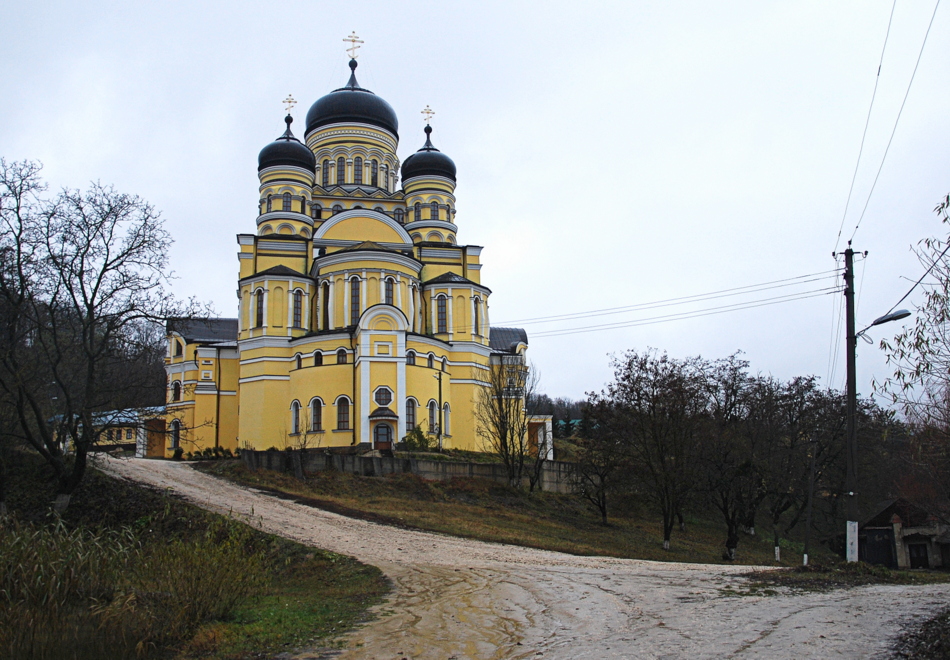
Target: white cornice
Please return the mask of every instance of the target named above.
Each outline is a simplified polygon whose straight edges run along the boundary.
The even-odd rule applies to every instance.
[[[399,265],[411,270],[418,276],[422,268],[422,264],[415,259],[401,254],[385,252],[365,250],[338,252],[315,258],[311,273],[326,274],[325,269],[360,261],[369,261]]]
[[[261,375],[257,376],[244,378],[239,379],[238,383],[241,384],[260,381],[290,381],[290,376],[272,375]]]
[[[314,176],[314,171],[301,167],[289,165],[274,165],[259,171],[259,178],[272,173],[282,171],[302,174],[309,178],[312,183]],[[262,182],[260,188],[263,189],[268,187],[269,183]],[[295,183],[300,183],[292,180]]]
[[[407,233],[415,229],[430,228],[436,228],[443,229],[457,233],[457,225],[451,222],[436,220],[423,220],[419,221],[414,221],[403,225]],[[408,213],[412,212],[411,206]]]
[[[257,224],[260,225],[266,222],[276,222],[280,220],[290,220],[302,222],[312,227],[314,223],[313,219],[306,215],[301,213],[290,211],[272,211],[260,215],[257,220]]]
[[[386,129],[375,125],[345,122],[324,125],[307,133],[305,139],[307,146],[314,151],[314,146],[328,140],[351,141],[346,138],[359,137],[376,140],[385,144],[394,154],[398,146],[398,137]]]

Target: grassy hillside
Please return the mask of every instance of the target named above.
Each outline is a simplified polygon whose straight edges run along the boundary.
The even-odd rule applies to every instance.
[[[287,494],[310,505],[350,516],[464,537],[560,551],[581,555],[597,555],[670,561],[720,563],[725,538],[723,527],[715,518],[688,518],[685,532],[674,531],[671,550],[662,550],[662,530],[657,514],[634,503],[624,503],[622,516],[612,515],[606,528],[585,503],[575,496],[551,493],[529,493],[481,479],[456,479],[448,482],[428,481],[406,474],[379,478],[332,472],[309,475],[306,481],[298,481],[290,475],[264,470],[250,472],[240,460],[196,463],[197,468],[247,485]],[[771,538],[745,536],[739,543],[738,564],[775,564]],[[786,566],[801,562],[800,549],[792,544],[783,551]]]
[[[204,511],[166,493],[116,480],[92,469],[76,493],[63,517],[63,525],[70,534],[81,530],[99,541],[118,531],[154,562],[156,557],[165,558],[183,548],[198,547],[213,555],[221,546],[224,538],[208,539],[207,529],[224,529],[224,535],[239,538],[245,552],[259,556],[264,569],[263,580],[252,596],[243,599],[224,619],[212,617],[186,625],[187,636],[154,645],[148,657],[179,658],[215,658],[231,660],[270,657],[275,653],[310,646],[332,645],[333,639],[365,618],[367,609],[380,601],[390,588],[379,570],[348,557],[325,552],[264,533]],[[0,534],[16,534],[15,524],[44,532],[54,524],[48,513],[52,490],[49,471],[37,455],[14,451],[8,462],[9,493],[7,501],[17,522],[4,522]],[[213,559],[198,553],[190,567],[179,554],[169,566],[152,567],[159,572],[182,573],[189,569],[198,577],[212,570]],[[124,648],[97,651],[81,657],[136,657]],[[135,570],[134,554],[126,565],[118,551],[121,573]],[[40,655],[28,654],[21,657],[60,657],[54,652]],[[0,614],[11,615],[0,602]],[[45,640],[55,646],[57,640]]]

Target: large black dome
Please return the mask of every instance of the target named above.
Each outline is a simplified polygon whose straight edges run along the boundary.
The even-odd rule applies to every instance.
[[[389,131],[398,138],[398,122],[395,111],[386,101],[369,90],[361,88],[355,79],[356,60],[351,60],[349,65],[351,69],[351,75],[347,85],[320,98],[312,105],[307,114],[306,130],[307,134],[322,126],[335,123],[362,123],[377,126]]]
[[[315,156],[311,150],[294,137],[290,129],[290,125],[293,120],[289,113],[285,119],[287,128],[284,134],[276,140],[263,148],[259,154],[259,171],[268,167],[284,165],[303,167],[313,173],[315,169]]]
[[[429,136],[432,131],[431,126],[426,125],[425,132],[427,136],[425,145],[418,151],[407,158],[403,163],[401,169],[402,180],[405,181],[411,178],[425,175],[446,177],[456,182],[456,167],[452,159],[434,147]]]

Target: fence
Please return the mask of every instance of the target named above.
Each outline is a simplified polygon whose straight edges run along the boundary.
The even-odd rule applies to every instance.
[[[463,462],[332,453],[328,453],[324,448],[288,451],[273,450],[265,451],[241,450],[241,458],[250,470],[265,469],[293,474],[299,479],[303,479],[306,474],[332,470],[366,476],[382,476],[401,473],[411,473],[428,480],[448,480],[460,477],[472,477],[488,479],[501,483],[509,483],[504,464]],[[546,461],[542,468],[541,491],[568,493],[573,491],[574,464],[560,461]]]

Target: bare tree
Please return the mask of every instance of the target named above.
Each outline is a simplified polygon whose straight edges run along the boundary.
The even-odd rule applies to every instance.
[[[11,434],[46,458],[56,477],[56,511],[64,510],[85,472],[88,452],[98,440],[99,432],[111,422],[105,411],[137,406],[164,390],[164,376],[154,369],[155,355],[162,355],[161,328],[167,317],[193,315],[194,304],[185,309],[167,292],[167,255],[171,240],[154,208],[140,199],[94,182],[87,191],[65,190],[47,200],[38,163],[0,161],[0,335],[0,393],[17,420]]]
[[[480,388],[476,395],[474,414],[477,433],[481,440],[483,449],[497,455],[505,466],[509,484],[514,487],[520,487],[525,473],[526,465],[531,459],[532,448],[529,433],[529,414],[525,402],[533,397],[537,390],[539,382],[536,371],[525,363],[523,354],[500,354],[492,356],[487,383]]]
[[[575,464],[574,483],[575,491],[583,497],[600,513],[602,524],[608,525],[608,500],[622,485],[619,476],[627,466],[623,435],[624,416],[612,402],[593,393],[583,413],[590,421],[589,426],[591,430],[589,437],[578,438],[578,451]]]

